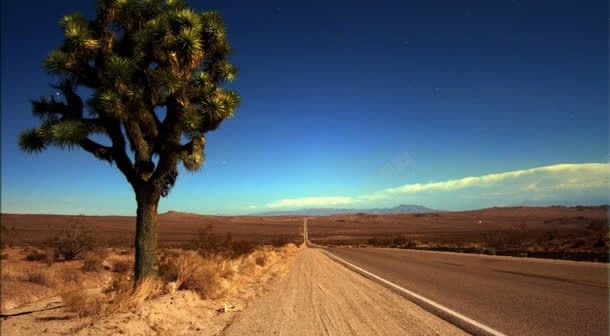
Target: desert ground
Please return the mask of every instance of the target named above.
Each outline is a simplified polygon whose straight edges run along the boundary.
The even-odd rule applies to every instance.
[[[462,252],[487,253],[546,258],[594,261],[608,261],[608,206],[582,207],[527,207],[493,208],[472,211],[446,212],[423,214],[386,215],[352,214],[310,218],[308,223],[310,230],[309,238],[312,242],[325,245],[374,246],[428,249]]]
[[[4,335],[218,335],[243,310],[255,299],[270,291],[275,284],[286,275],[299,250],[294,244],[287,244],[281,247],[258,247],[251,252],[232,258],[221,255],[202,255],[193,251],[178,249],[161,250],[159,254],[159,278],[148,280],[133,288],[131,280],[133,254],[125,249],[98,249],[74,260],[53,262],[24,260],[31,250],[20,248],[5,248],[5,258],[1,261],[2,289],[2,311],[1,332]]]
[[[275,239],[289,240],[293,241],[300,240],[300,232],[303,222],[302,217],[272,217],[250,216],[214,216],[185,213],[171,211],[158,215],[158,237],[160,246],[180,246],[186,244],[195,238],[198,231],[210,226],[215,233],[224,235],[230,232],[235,240],[254,240],[260,242],[270,242]],[[0,217],[3,229],[3,240],[9,244],[24,245],[32,245],[43,244],[46,240],[63,231],[75,226],[82,226],[95,235],[97,240],[109,246],[128,246],[133,243],[135,232],[135,216],[90,216],[56,215],[3,214]]]
[[[424,214],[376,215],[362,213],[313,217],[309,221],[311,242],[325,245],[333,245],[401,247],[483,253],[594,261],[608,261],[608,206],[584,207],[526,207],[492,208],[470,211],[429,213]],[[302,241],[301,230],[304,216],[213,216],[174,212],[159,214],[158,237],[160,247],[186,247],[200,230],[208,229],[222,236],[229,234],[236,240],[247,240],[265,244],[296,243]],[[75,226],[82,227],[92,233],[101,246],[132,247],[135,228],[135,216],[92,216],[1,214],[2,241],[9,246],[43,246],[47,240]]]
[[[420,214],[374,215],[362,213],[313,217],[309,220],[310,240],[317,243],[335,245],[397,245],[394,241],[399,237],[398,245],[408,245],[412,247],[451,247],[455,248],[486,247],[497,249],[518,249],[533,252],[580,252],[603,254],[608,250],[608,206],[553,207],[524,207],[490,208],[482,210]],[[187,245],[199,231],[209,226],[212,231],[220,235],[231,234],[235,240],[249,240],[261,243],[302,241],[301,232],[304,216],[212,216],[175,212],[171,211],[158,216],[158,237],[160,246],[170,247]],[[107,246],[131,246],[135,230],[135,216],[89,216],[2,214],[0,218],[2,224],[3,242],[10,245],[37,245],[76,225],[84,227],[96,236],[97,240]]]
[[[504,300],[492,286],[501,282],[526,284],[518,288],[547,288],[550,296],[570,299],[574,292],[607,293],[607,286],[599,281],[608,253],[608,207],[495,208],[473,211],[394,215],[349,214],[319,217],[210,216],[172,212],[159,215],[158,277],[133,288],[132,281],[134,217],[2,214],[1,306],[3,334],[18,335],[46,334],[51,335],[242,335],[301,335],[306,329],[311,335],[346,334],[409,334],[413,335],[464,334],[464,330],[429,312],[395,292],[336,263],[329,254],[338,255],[443,302],[448,297],[449,304],[509,331],[513,326],[493,319],[493,310],[469,304],[477,295],[464,299],[454,294],[468,291],[463,289],[444,295],[439,289],[461,284],[456,280],[437,288],[434,281],[453,278],[472,277],[491,289],[482,299]],[[459,257],[467,254],[438,255],[416,249],[500,254],[516,250],[523,256],[536,257],[538,252],[547,258],[581,259],[598,262],[548,261],[543,268],[536,258],[524,264],[515,258],[497,256]],[[586,321],[582,316],[565,311],[575,320],[571,325]],[[329,249],[307,248],[304,239],[315,245]],[[536,301],[537,289],[525,296]],[[591,306],[592,314],[608,311]],[[602,328],[592,326],[593,335]],[[409,272],[414,269],[421,279]]]
[[[30,248],[4,248],[5,256],[2,262],[2,333],[13,335],[189,335],[324,335],[370,334],[401,335],[466,335],[464,331],[419,307],[386,288],[337,265],[318,249],[288,243],[278,247],[256,245],[249,253],[233,247],[240,255],[232,258],[224,252],[210,254],[174,248],[159,251],[159,278],[146,280],[133,289],[130,280],[130,268],[118,265],[129,265],[134,259],[128,248],[98,248],[75,260],[29,260],[38,250]]]

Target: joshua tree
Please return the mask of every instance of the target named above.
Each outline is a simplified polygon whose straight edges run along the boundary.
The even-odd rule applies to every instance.
[[[39,152],[51,146],[67,149],[80,148],[90,153],[96,158],[116,165],[133,188],[137,205],[135,252],[135,280],[154,274],[157,206],[161,197],[165,197],[176,181],[179,162],[189,171],[196,171],[203,165],[205,134],[218,128],[223,120],[232,116],[240,100],[238,93],[220,86],[235,79],[237,69],[226,59],[231,50],[228,43],[223,22],[217,12],[194,12],[183,0],[98,0],[97,4],[96,19],[89,21],[80,13],[64,16],[60,22],[65,37],[58,48],[51,51],[44,61],[44,67],[49,73],[58,77],[55,87],[58,96],[45,96],[31,102],[33,114],[41,119],[41,127],[24,130],[19,137],[18,144],[23,151],[30,153]],[[110,145],[104,145],[91,136],[108,137]]]

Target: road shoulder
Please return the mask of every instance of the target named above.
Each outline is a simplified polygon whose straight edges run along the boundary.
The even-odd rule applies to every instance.
[[[239,316],[225,331],[225,335],[304,335],[343,335],[350,334],[373,335],[464,335],[462,330],[435,316],[390,290],[339,265],[318,249],[304,248],[299,254],[289,273],[268,296],[261,298]]]

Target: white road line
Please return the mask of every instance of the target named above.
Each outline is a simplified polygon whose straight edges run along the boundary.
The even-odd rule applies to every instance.
[[[359,272],[388,286],[400,292],[420,306],[425,309],[440,316],[442,318],[475,335],[506,336],[506,335],[498,331],[446,307],[427,298],[404,288],[350,263],[339,257],[338,257],[324,249],[320,249],[330,257]]]

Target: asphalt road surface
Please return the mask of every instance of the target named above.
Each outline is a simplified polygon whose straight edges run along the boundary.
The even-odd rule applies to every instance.
[[[327,251],[374,274],[458,312],[485,325],[508,335],[608,335],[608,264],[462,254],[379,248],[329,248]]]

